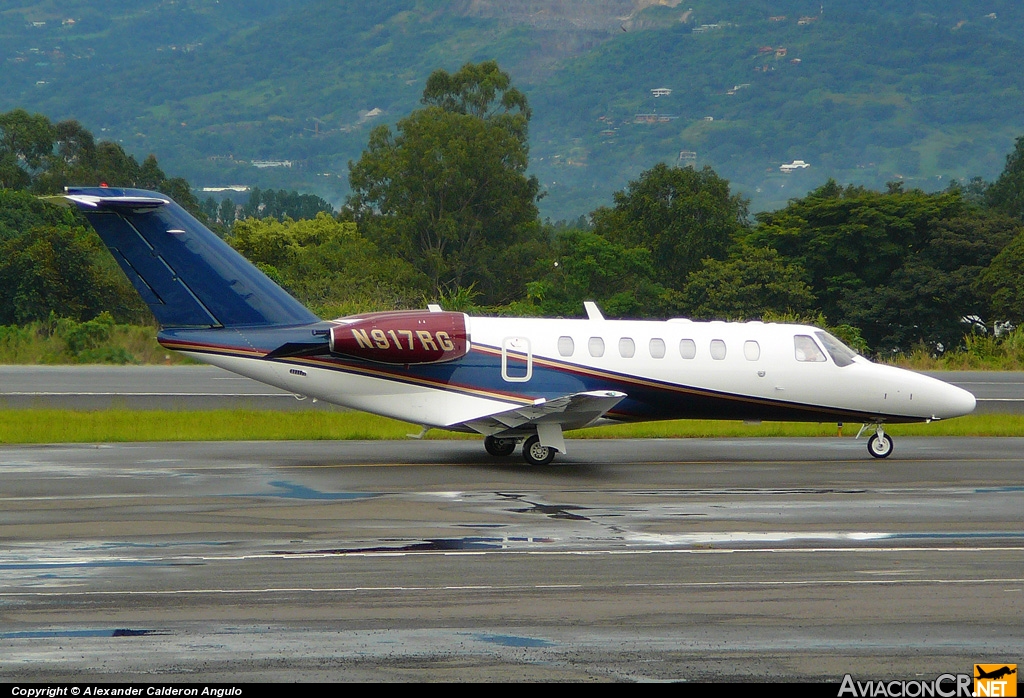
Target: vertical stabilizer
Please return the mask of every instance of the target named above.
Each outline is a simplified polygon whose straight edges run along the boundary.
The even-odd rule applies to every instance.
[[[316,323],[319,319],[211,231],[165,195],[145,190],[104,188],[68,188],[62,200],[83,212],[163,328],[192,327],[282,326]]]

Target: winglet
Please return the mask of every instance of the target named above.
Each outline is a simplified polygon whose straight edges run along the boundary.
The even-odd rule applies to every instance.
[[[593,321],[595,320],[600,321],[605,319],[601,311],[595,302],[591,301],[584,301],[584,307],[588,315],[588,319]]]

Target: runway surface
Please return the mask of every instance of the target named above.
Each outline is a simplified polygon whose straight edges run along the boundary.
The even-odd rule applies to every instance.
[[[969,673],[975,661],[1018,663],[1024,658],[1024,439],[899,438],[888,461],[870,459],[862,442],[835,439],[575,441],[556,467],[530,469],[519,457],[491,460],[476,442],[292,442],[0,447],[0,681],[115,679],[144,681],[367,680],[594,680],[598,681],[786,679],[840,681],[847,672],[859,680],[929,679],[944,673]]]
[[[328,410],[341,409],[328,404],[311,400],[298,400],[291,394],[211,366],[0,366],[0,409],[51,408],[87,410],[116,408],[135,409],[257,409],[296,410],[311,409]],[[933,372],[929,374],[970,391],[978,398],[977,413],[1000,412],[1024,413],[1024,372]]]

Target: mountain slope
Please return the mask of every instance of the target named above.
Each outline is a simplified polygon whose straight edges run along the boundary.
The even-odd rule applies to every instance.
[[[153,151],[168,172],[187,177],[197,186],[237,183],[302,189],[339,202],[347,189],[347,162],[360,156],[372,125],[395,122],[416,107],[426,77],[436,68],[457,69],[463,62],[496,58],[529,97],[535,113],[531,133],[532,168],[549,194],[540,203],[544,216],[573,217],[610,202],[610,193],[659,161],[709,164],[753,201],[753,209],[774,208],[830,177],[878,188],[895,178],[928,189],[944,188],[951,177],[996,177],[1015,137],[1024,132],[1024,79],[1016,66],[1024,50],[1024,7],[1008,0],[950,0],[825,4],[787,0],[662,0],[523,0],[519,2],[387,0],[371,3],[331,0],[114,0],[99,11],[83,0],[9,1],[0,12],[0,111],[21,107],[59,119],[73,117],[102,137],[115,137],[140,158]],[[779,165],[801,159],[811,166],[783,175]],[[672,89],[668,96],[653,97],[653,88]],[[279,167],[255,167],[253,161],[271,161]]]

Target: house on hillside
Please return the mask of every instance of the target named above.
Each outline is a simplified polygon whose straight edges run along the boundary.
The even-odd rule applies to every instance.
[[[780,171],[788,174],[800,169],[805,169],[811,166],[803,160],[794,160],[792,163],[784,164],[779,167]]]
[[[643,113],[641,114],[636,114],[634,118],[634,123],[645,123],[649,124],[660,123],[666,123],[678,118],[678,116],[653,113]]]

